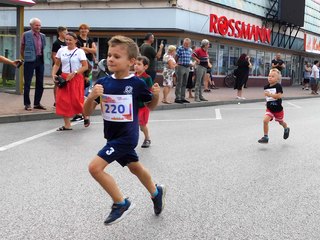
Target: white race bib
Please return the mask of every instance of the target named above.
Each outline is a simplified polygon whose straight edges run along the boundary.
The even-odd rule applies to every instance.
[[[102,95],[100,100],[101,104],[102,115],[104,119],[104,120],[108,121],[117,122],[132,122],[133,120],[133,104],[132,95],[116,95],[104,94]]]
[[[269,89],[265,89],[265,93],[266,92],[273,94],[276,94],[276,88],[271,88]],[[271,97],[266,96],[266,100],[267,102],[272,101],[274,101],[277,100]]]

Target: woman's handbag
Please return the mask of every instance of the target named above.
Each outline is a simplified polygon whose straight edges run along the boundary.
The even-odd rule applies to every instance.
[[[60,76],[56,76],[55,79],[57,82],[57,84],[59,88],[64,88],[62,87],[66,86],[67,82],[66,80],[59,75]]]

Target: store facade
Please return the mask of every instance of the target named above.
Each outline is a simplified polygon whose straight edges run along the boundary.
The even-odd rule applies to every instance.
[[[239,6],[244,3],[249,5],[250,1],[236,1],[232,4],[242,3],[238,6],[229,6],[208,1],[166,1],[162,0],[149,2],[139,1],[108,1],[108,7],[100,1],[92,1],[92,3],[86,3],[80,0],[76,4],[59,0],[51,0],[50,3],[39,3],[35,7],[26,9],[25,16],[25,23],[32,17],[37,17],[41,19],[43,32],[46,33],[48,42],[45,74],[49,76],[51,71],[50,46],[56,38],[55,28],[60,25],[68,27],[69,30],[77,32],[79,24],[86,23],[91,27],[90,35],[96,42],[98,46],[97,60],[105,58],[107,50],[107,42],[113,35],[120,34],[131,37],[141,46],[144,35],[148,32],[154,32],[156,42],[154,46],[157,50],[161,40],[165,41],[166,47],[171,44],[179,46],[185,37],[191,38],[193,45],[198,46],[203,38],[207,38],[211,44],[209,51],[211,61],[213,65],[212,72],[218,85],[222,86],[224,76],[232,71],[239,56],[243,53],[250,55],[253,66],[250,72],[248,86],[261,86],[265,84],[272,60],[276,53],[280,52],[286,65],[283,75],[283,85],[299,84],[302,77],[303,62],[307,59],[310,63],[319,56],[315,53],[304,51],[304,40],[305,32],[299,31],[291,49],[275,47],[270,44],[274,34],[264,24],[264,18],[258,14],[253,14],[247,11],[242,11]],[[161,78],[162,62],[158,60],[158,77]],[[254,9],[258,13],[264,9]],[[255,4],[250,4],[256,8]]]

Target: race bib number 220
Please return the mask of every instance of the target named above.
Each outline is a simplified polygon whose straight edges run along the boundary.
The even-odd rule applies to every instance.
[[[120,122],[132,122],[133,120],[133,106],[132,95],[116,95],[104,94],[101,98],[101,104],[102,114],[103,118],[107,121]]]

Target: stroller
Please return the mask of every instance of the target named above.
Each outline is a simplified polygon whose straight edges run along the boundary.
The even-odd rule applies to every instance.
[[[102,59],[97,65],[97,66],[94,70],[93,68],[92,75],[92,81],[95,82],[100,78],[102,78],[109,75],[111,73],[108,70],[106,63],[107,63],[106,59]]]

